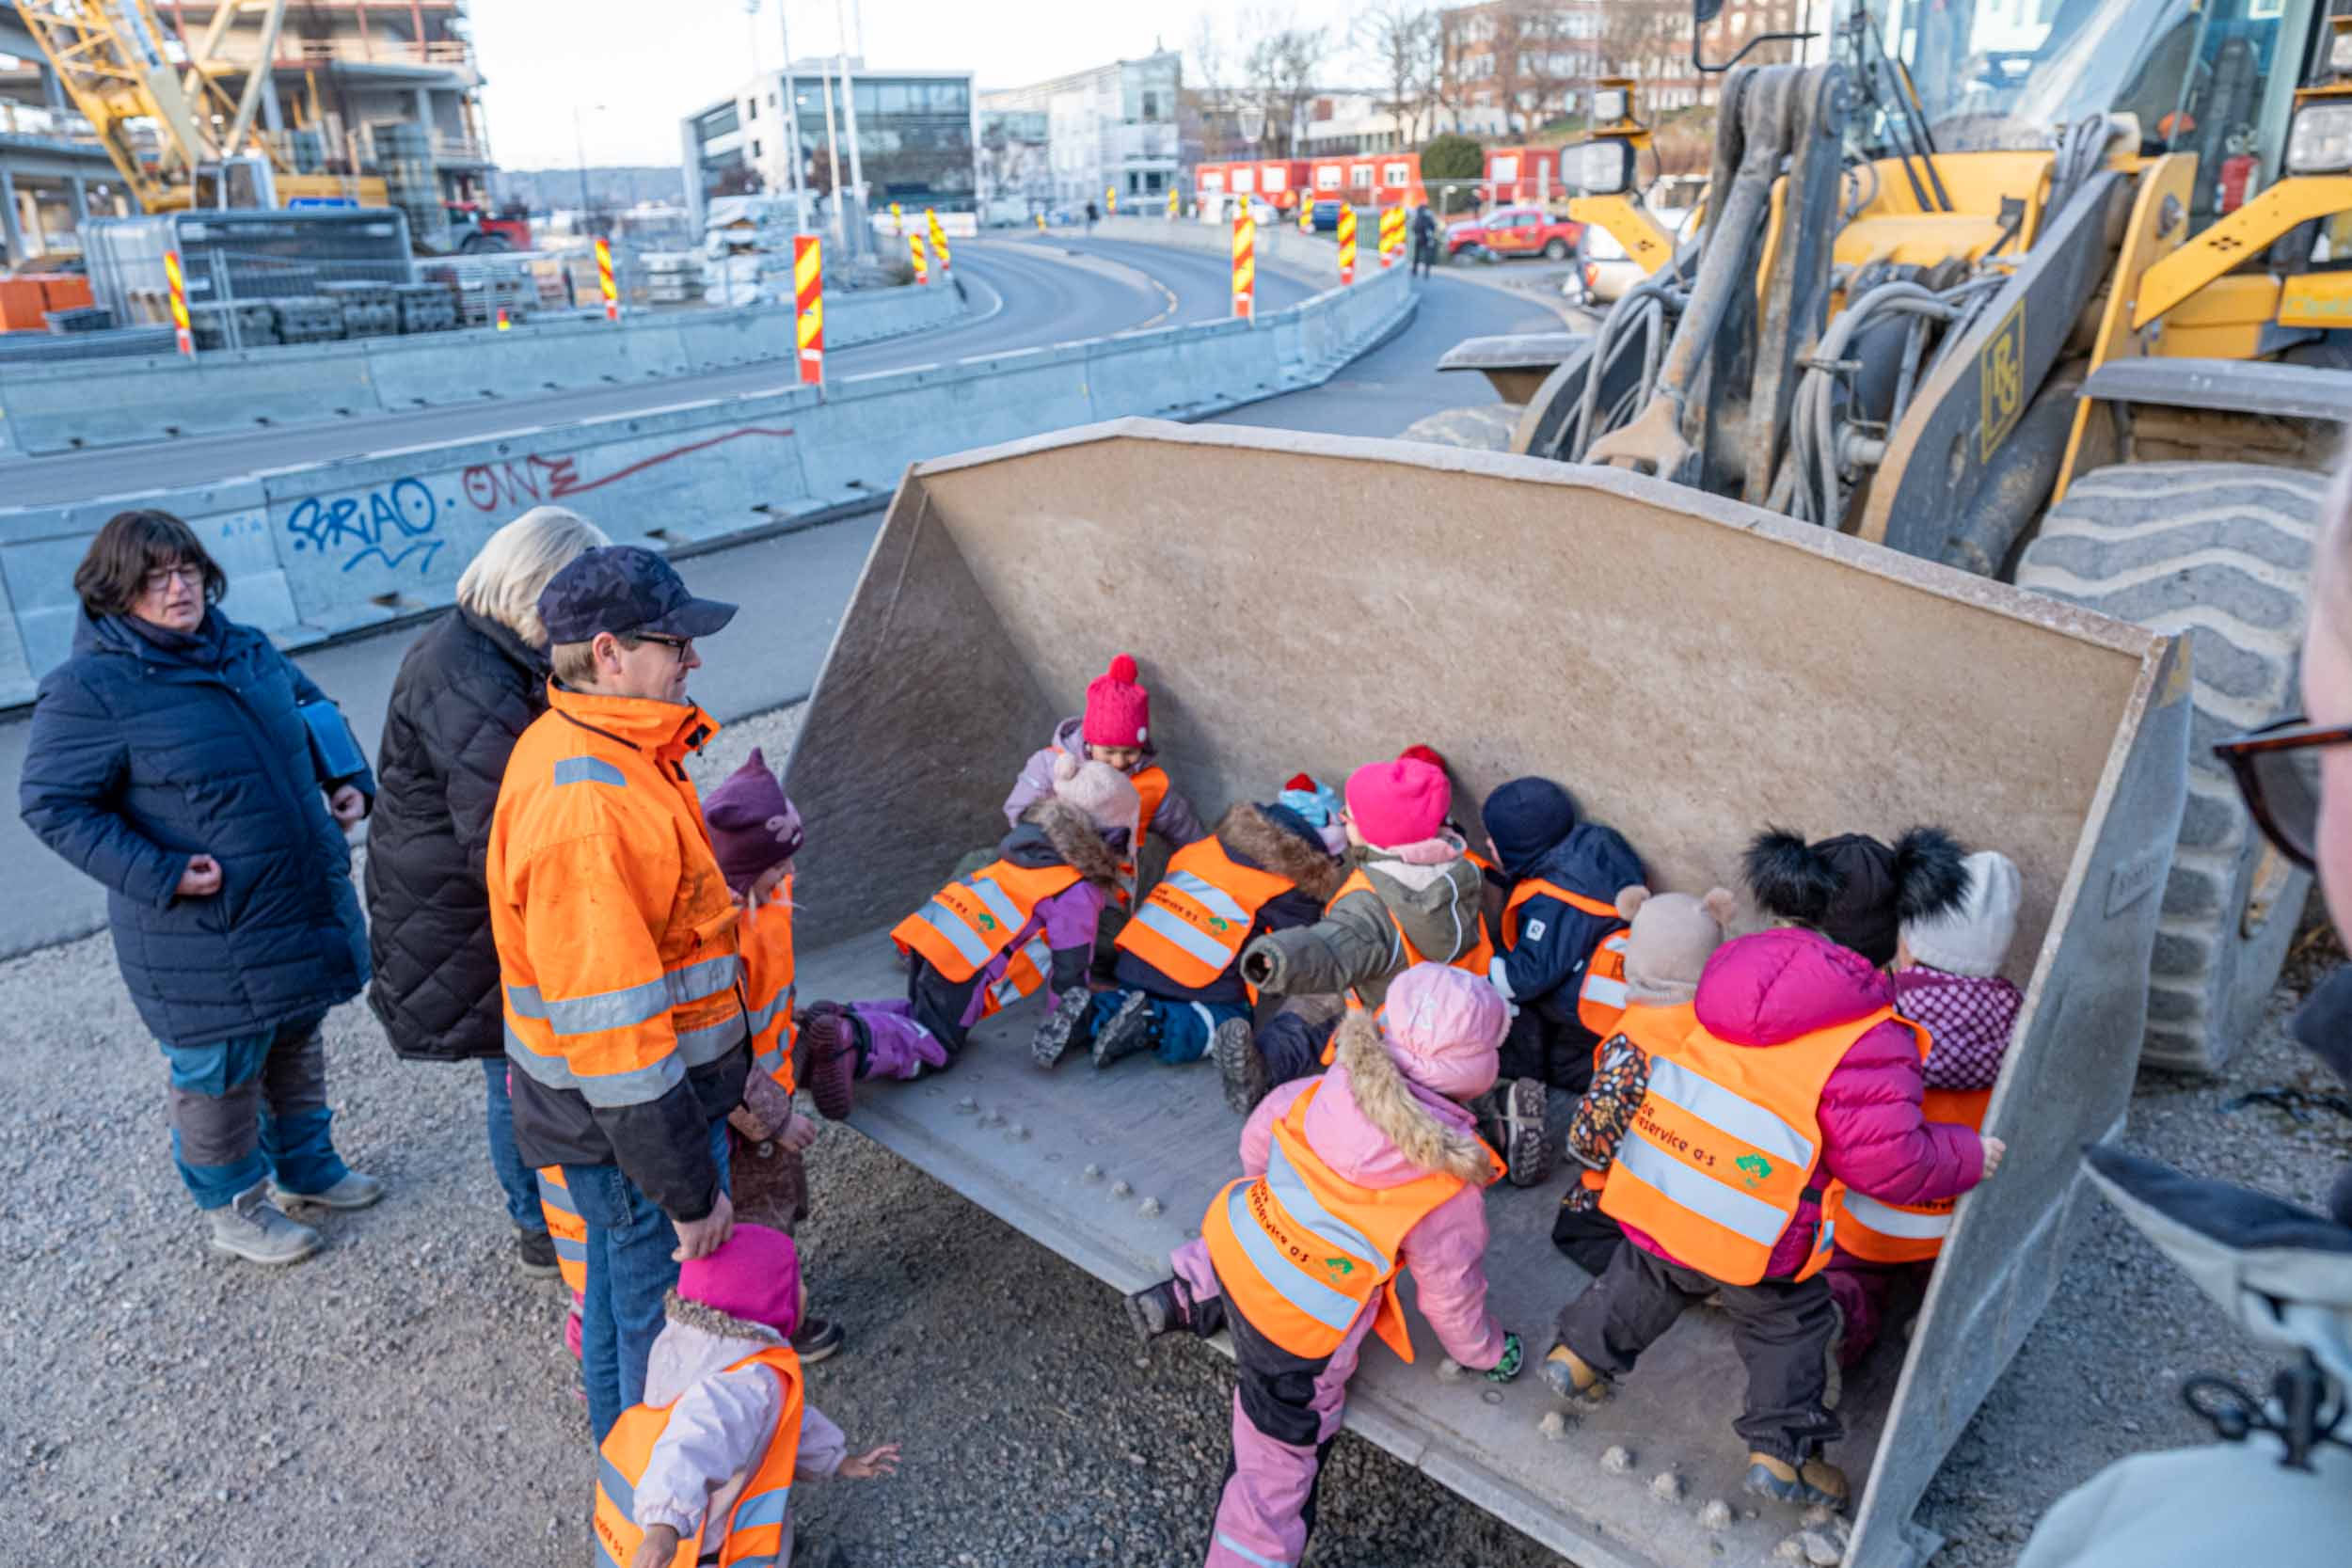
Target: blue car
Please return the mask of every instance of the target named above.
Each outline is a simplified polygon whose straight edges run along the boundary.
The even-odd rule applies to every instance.
[[[1319,199],[1313,205],[1311,217],[1312,229],[1318,232],[1335,232],[1339,227],[1340,215],[1346,204],[1337,199]]]

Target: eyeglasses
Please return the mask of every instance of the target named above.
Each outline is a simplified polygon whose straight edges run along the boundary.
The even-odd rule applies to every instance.
[[[676,638],[661,635],[639,632],[635,636],[635,641],[652,643],[672,649],[681,663],[693,650],[693,638]]]
[[[2215,755],[2229,767],[2249,814],[2265,837],[2285,857],[2306,870],[2313,869],[2320,798],[2317,749],[2352,742],[2352,726],[2316,726],[2298,714],[2214,745]]]
[[[164,592],[175,581],[183,581],[193,586],[201,585],[205,574],[200,566],[192,562],[182,562],[173,565],[146,572],[143,580],[146,591],[152,593]]]

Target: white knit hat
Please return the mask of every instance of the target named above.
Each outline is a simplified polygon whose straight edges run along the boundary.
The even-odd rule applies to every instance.
[[[1128,776],[1104,763],[1089,760],[1082,762],[1066,752],[1056,758],[1054,768],[1056,797],[1086,814],[1104,835],[1124,831],[1132,841],[1140,817],[1140,797]]]
[[[1902,923],[1901,936],[1915,961],[1947,973],[1979,977],[1995,974],[2005,959],[2014,933],[2021,898],[2021,875],[2013,862],[2000,852],[1986,850],[1968,855],[1963,863],[1967,878],[1966,892],[1957,904],[1941,914]]]

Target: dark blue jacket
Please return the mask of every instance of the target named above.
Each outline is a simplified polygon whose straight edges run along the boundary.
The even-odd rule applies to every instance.
[[[1117,985],[1168,1002],[1244,1006],[1250,1000],[1238,963],[1249,942],[1266,934],[1312,925],[1321,918],[1327,902],[1344,878],[1343,868],[1301,822],[1295,829],[1281,825],[1263,808],[1245,802],[1233,805],[1214,830],[1221,849],[1239,865],[1289,879],[1293,886],[1259,908],[1249,933],[1223,971],[1203,988],[1186,988],[1130,951],[1120,949],[1113,973]]]
[[[1533,1007],[1551,1028],[1590,1048],[1594,1040],[1577,1021],[1577,1000],[1587,965],[1598,943],[1624,923],[1587,913],[1542,894],[1520,906],[1518,914],[1518,943],[1502,953],[1502,975],[1514,1002],[1523,1010]],[[1613,829],[1588,821],[1524,865],[1508,868],[1511,888],[1531,878],[1547,881],[1611,906],[1621,889],[1646,881],[1645,867],[1626,839]]]
[[[323,789],[346,781],[373,795],[370,773],[324,780],[297,705],[327,699],[263,634],[228,620],[215,609],[194,637],[151,641],[121,617],[80,618],[71,658],[42,679],[34,710],[20,790],[21,816],[43,843],[109,889],[109,918],[120,972],[146,1025],[159,1040],[183,1047],[215,1043],[338,1004],[357,994],[370,977],[366,941],[344,835],[328,812]],[[201,852],[220,863],[223,887],[208,899],[177,899],[175,886],[193,855]]]

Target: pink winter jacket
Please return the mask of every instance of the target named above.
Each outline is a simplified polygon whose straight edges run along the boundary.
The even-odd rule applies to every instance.
[[[1501,1361],[1504,1335],[1487,1311],[1484,1257],[1488,1239],[1483,1187],[1468,1185],[1413,1227],[1400,1248],[1400,1260],[1415,1276],[1418,1307],[1451,1358],[1466,1368],[1484,1370]],[[1276,1088],[1258,1105],[1244,1128],[1240,1150],[1245,1170],[1251,1179],[1264,1175],[1274,1122],[1288,1113],[1298,1096],[1318,1083],[1322,1085],[1304,1118],[1306,1141],[1335,1173],[1361,1186],[1396,1187],[1429,1174],[1369,1120],[1352,1094],[1344,1060],[1317,1078],[1295,1080]],[[1427,1116],[1462,1134],[1476,1137],[1475,1119],[1465,1106],[1400,1077],[1400,1081]],[[1351,1347],[1361,1338],[1362,1324],[1350,1338]]]
[[[1979,1134],[1964,1127],[1923,1119],[1924,1076],[1916,1037],[1891,1020],[1857,1040],[1825,1084],[1818,1109],[1823,1149],[1814,1186],[1834,1176],[1856,1190],[1889,1203],[1913,1204],[1958,1196],[1981,1180],[1983,1148]],[[1697,1021],[1723,1042],[1766,1050],[1810,1033],[1854,1021],[1893,1004],[1894,987],[1866,958],[1810,930],[1780,927],[1736,939],[1717,949],[1702,974],[1695,999]],[[1786,1277],[1802,1265],[1814,1247],[1820,1216],[1818,1203],[1805,1201],[1778,1243],[1768,1264],[1767,1277]],[[1656,1256],[1679,1262],[1649,1237],[1629,1226],[1627,1237]]]

